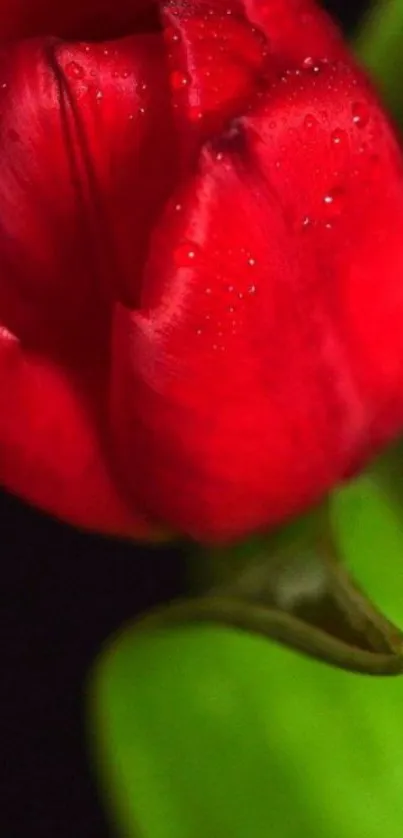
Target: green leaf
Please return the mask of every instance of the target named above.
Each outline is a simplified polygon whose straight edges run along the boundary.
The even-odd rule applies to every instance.
[[[396,481],[390,480],[393,475],[393,463],[387,457],[385,475],[377,467],[376,471],[363,476],[336,495],[333,501],[333,518],[341,552],[351,570],[364,586],[368,595],[376,601],[379,608],[394,622],[403,625],[403,459],[400,452],[395,452]]]
[[[403,826],[403,678],[370,678],[334,669],[264,639],[235,630],[205,625],[178,626],[143,633],[134,624],[116,637],[99,660],[91,682],[89,707],[94,757],[116,832],[128,838],[319,838],[401,838]],[[376,474],[357,481],[335,498],[333,511],[339,539],[348,562],[368,590],[393,619],[403,624],[403,515],[398,501],[392,503],[387,488]]]
[[[359,58],[369,70],[379,89],[384,100],[398,119],[403,118],[403,95],[401,82],[403,69],[403,0],[381,0],[375,3],[372,10],[366,19],[356,42],[356,52]]]

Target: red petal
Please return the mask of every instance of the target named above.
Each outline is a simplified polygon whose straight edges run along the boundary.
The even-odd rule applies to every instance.
[[[338,28],[316,0],[244,0],[243,4],[246,17],[264,32],[271,47],[272,53],[285,70],[308,59],[316,60],[325,58],[331,60],[347,57],[346,45]]]
[[[0,249],[2,265],[0,280],[0,323],[21,342],[1,350],[0,377],[2,396],[0,435],[0,476],[4,485],[46,509],[79,524],[101,529],[134,533],[136,522],[118,497],[103,446],[108,363],[110,306],[115,297],[133,302],[137,298],[149,230],[175,174],[162,42],[152,34],[115,43],[72,46],[51,41],[32,41],[10,46],[0,57],[1,96],[0,147],[2,166],[0,177]]]
[[[165,35],[171,66],[171,83],[174,105],[178,110],[182,135],[208,137],[220,132],[230,119],[246,111],[267,86],[267,81],[296,66],[308,64],[314,68],[316,61],[325,58],[329,60],[346,56],[346,48],[339,32],[328,16],[309,0],[233,0],[225,4],[216,0],[190,0],[185,4],[169,1],[162,4],[164,8]]]
[[[166,47],[161,44],[158,19],[138,23],[154,32],[114,44],[74,45],[37,41],[7,51],[3,58],[0,149],[4,163],[0,181],[0,247],[3,269],[0,285],[0,317],[6,328],[0,362],[4,384],[0,450],[6,485],[44,507],[80,524],[126,532],[131,525],[116,491],[106,443],[110,312],[114,303],[112,426],[121,471],[135,507],[202,541],[230,540],[279,522],[313,502],[403,424],[402,297],[400,290],[403,193],[400,152],[372,94],[355,71],[335,28],[310,0],[240,0],[231,4],[191,2],[163,4]],[[165,48],[169,56],[173,110],[179,119],[184,186],[160,219],[167,197],[178,182],[177,150],[172,127]],[[49,19],[47,25],[77,34],[75,12]],[[95,39],[106,20],[112,26],[108,4],[89,17]]]
[[[37,341],[39,332],[71,350],[71,328],[75,330],[76,349],[88,342],[88,316],[91,320],[90,339],[93,344],[98,318],[104,326],[106,304],[116,295],[133,300],[136,296],[150,228],[175,174],[170,130],[162,45],[156,36],[146,36],[109,45],[62,45],[32,41],[9,49],[1,56],[0,75],[3,80],[0,149],[2,164],[0,183],[0,248],[4,270],[0,282],[0,316],[13,333],[27,340]],[[160,147],[159,136],[162,125],[166,142]]]
[[[200,540],[231,540],[257,528],[278,522],[310,501],[334,480],[341,462],[345,462],[362,421],[355,391],[341,395],[332,370],[339,361],[338,344],[329,359],[321,360],[321,348],[329,330],[329,319],[322,311],[319,323],[307,318],[300,250],[290,240],[280,203],[235,153],[205,154],[201,174],[182,198],[183,209],[171,214],[153,248],[154,256],[146,279],[142,316],[120,309],[116,320],[114,422],[122,463],[129,461],[142,473],[141,503],[154,515]],[[139,487],[131,486],[134,499]]]
[[[315,74],[309,68],[301,74],[290,74],[271,90],[266,104],[245,119],[244,124],[248,135],[251,160],[281,199],[295,236],[302,231],[315,258],[320,284],[315,293],[324,295],[326,307],[332,312],[347,355],[352,374],[367,407],[368,436],[365,448],[373,449],[375,444],[399,430],[403,421],[403,333],[401,327],[403,315],[403,255],[401,233],[403,226],[403,167],[400,147],[367,81],[347,64],[318,64]]]
[[[91,389],[88,381],[83,394],[83,383],[64,373],[55,365],[35,354],[24,352],[15,337],[2,328],[0,335],[0,483],[37,506],[75,525],[101,532],[123,534],[139,538],[146,538],[153,534],[150,524],[127,504],[120,494],[111,475],[100,434],[93,429],[98,423],[89,397]]]
[[[120,308],[115,323],[115,364],[113,414],[116,442],[123,464],[127,457],[143,475],[140,503],[151,513],[201,541],[234,540],[257,528],[275,524],[313,502],[403,423],[403,296],[401,292],[403,204],[402,165],[396,142],[367,85],[348,66],[327,64],[292,73],[269,90],[266,102],[255,112],[233,124],[231,131],[202,153],[199,172],[168,212],[156,238],[145,279],[141,315]],[[138,497],[139,485],[131,485],[133,499]]]
[[[263,78],[269,48],[265,38],[245,17],[233,15],[231,5],[227,8],[221,4],[193,2],[185,5],[166,4],[165,17],[165,34],[171,66],[171,86],[174,106],[182,117],[181,130],[189,133],[198,136],[219,133],[231,118],[245,110]]]

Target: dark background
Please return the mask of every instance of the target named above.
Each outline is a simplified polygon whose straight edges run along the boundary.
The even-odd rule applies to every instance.
[[[6,818],[0,826],[1,836],[9,838],[110,838],[88,766],[84,743],[84,728],[82,714],[82,694],[84,678],[104,639],[126,619],[179,592],[183,587],[183,562],[174,549],[146,549],[80,534],[31,510],[16,500],[0,493],[0,514],[3,553],[5,621],[1,651],[1,676],[2,692],[0,714],[4,731],[0,736],[5,794],[1,793],[0,818]],[[358,0],[331,0],[325,5],[340,17],[347,30],[353,28],[367,4]]]

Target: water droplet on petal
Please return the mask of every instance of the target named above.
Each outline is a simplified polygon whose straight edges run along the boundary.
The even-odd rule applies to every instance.
[[[309,130],[313,129],[318,123],[318,121],[316,117],[312,114],[307,114],[305,117],[304,122],[304,126]]]
[[[362,102],[355,102],[352,107],[353,123],[359,128],[364,128],[368,124],[370,117],[370,108],[366,103]]]
[[[340,146],[345,145],[348,140],[348,135],[346,131],[339,128],[335,128],[331,135],[331,139],[332,143],[336,146]]]
[[[196,106],[191,106],[188,111],[189,117],[192,122],[197,122],[201,120],[203,116],[203,114],[200,108]]]
[[[183,244],[179,245],[176,249],[174,253],[174,259],[177,267],[192,267],[195,263],[197,259],[199,249],[197,244],[190,242],[184,242]]]
[[[315,59],[311,56],[307,56],[302,63],[303,70],[309,71],[315,74],[319,73],[321,69],[321,65],[319,61]]]
[[[190,82],[190,78],[188,74],[184,72],[178,71],[173,71],[170,76],[171,85],[174,90],[179,90],[186,87]]]
[[[324,205],[326,210],[326,214],[328,218],[335,218],[339,216],[343,210],[345,194],[344,190],[340,187],[335,187],[326,194],[323,199]]]
[[[256,265],[256,260],[254,257],[250,256],[247,261],[249,267],[255,267]]]
[[[304,231],[309,229],[312,225],[312,220],[309,216],[305,216],[302,221],[302,228]]]
[[[165,39],[167,43],[175,43],[179,41],[180,40],[180,36],[177,30],[172,26],[169,26],[165,28],[164,33],[164,39]]]
[[[85,72],[83,67],[75,61],[70,61],[66,66],[66,73],[71,77],[79,80],[84,78]]]

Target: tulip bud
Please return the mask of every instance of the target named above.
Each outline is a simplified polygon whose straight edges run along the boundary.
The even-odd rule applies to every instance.
[[[349,53],[335,25],[312,0],[249,0],[141,3],[114,9],[107,0],[63,7],[39,0],[26,4],[3,4],[5,43],[0,59],[1,109],[0,244],[3,268],[0,283],[0,482],[10,490],[71,523],[104,532],[148,538],[160,527],[207,544],[230,543],[275,527],[319,502],[332,488],[363,466],[403,425],[403,343],[401,298],[403,195],[402,159],[399,144],[370,84]]]

